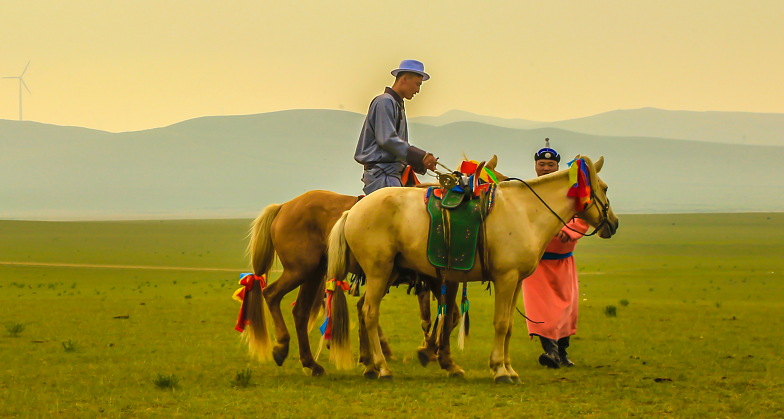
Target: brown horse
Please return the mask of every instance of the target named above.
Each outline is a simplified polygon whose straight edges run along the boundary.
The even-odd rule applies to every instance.
[[[342,214],[356,205],[357,197],[342,195],[326,191],[311,191],[283,204],[272,204],[265,208],[252,224],[248,248],[254,275],[269,275],[276,253],[283,270],[281,276],[262,291],[259,286],[253,286],[247,298],[249,324],[244,335],[248,340],[250,352],[262,360],[268,359],[270,354],[278,365],[282,365],[288,354],[290,336],[282,315],[280,304],[283,297],[296,288],[300,287],[294,306],[293,313],[299,345],[300,360],[303,367],[311,369],[312,376],[319,376],[325,373],[324,368],[316,362],[311,351],[308,336],[323,306],[327,264],[327,244],[329,233]],[[424,364],[435,358],[435,336],[427,339],[430,326],[430,314],[429,293],[419,293],[420,311],[426,342],[420,350],[420,361]],[[272,348],[263,305],[265,301],[274,324],[277,344]],[[486,165],[500,179],[507,178],[495,170],[498,157],[494,156]],[[391,354],[387,343],[379,331],[384,354]],[[333,335],[333,345],[341,338]],[[360,321],[360,336],[365,328]],[[365,340],[361,335],[360,342],[361,349]],[[339,334],[341,329],[336,327],[334,333]],[[430,286],[435,291],[440,292],[436,286]]]

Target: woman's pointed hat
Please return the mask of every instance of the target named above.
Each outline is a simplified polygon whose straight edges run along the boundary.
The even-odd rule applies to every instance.
[[[534,157],[535,161],[542,160],[551,160],[555,161],[559,163],[560,161],[560,156],[555,150],[550,147],[549,138],[545,138],[545,147],[540,149],[539,151],[535,153]]]

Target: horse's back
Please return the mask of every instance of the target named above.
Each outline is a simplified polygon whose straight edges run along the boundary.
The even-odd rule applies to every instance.
[[[305,258],[320,260],[322,255],[326,252],[327,239],[330,231],[344,211],[348,210],[356,203],[357,197],[322,190],[313,190],[305,193],[283,204],[272,225],[271,232],[276,251],[282,259]]]

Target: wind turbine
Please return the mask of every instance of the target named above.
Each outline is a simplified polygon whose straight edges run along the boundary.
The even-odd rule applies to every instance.
[[[21,121],[23,120],[22,105],[22,86],[24,85],[25,89],[27,90],[29,94],[32,94],[30,90],[24,81],[23,76],[30,64],[30,60],[21,75],[17,77],[2,77],[5,79],[19,79],[19,120]]]

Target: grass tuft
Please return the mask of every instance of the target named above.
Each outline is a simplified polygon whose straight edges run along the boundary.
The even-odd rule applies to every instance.
[[[77,348],[75,344],[69,339],[67,343],[63,340],[62,345],[63,347],[65,352],[69,353],[76,352]]]
[[[250,368],[248,368],[243,371],[238,371],[233,382],[232,383],[234,387],[247,387],[251,385],[252,372]]]
[[[609,305],[605,307],[604,312],[605,316],[610,317],[616,317],[617,315],[617,311],[616,306],[613,305]]]
[[[625,307],[629,305],[629,301],[627,299],[623,299],[619,301],[620,305]]]
[[[26,329],[26,325],[21,323],[10,323],[5,325],[5,327],[8,332],[11,336],[12,337],[19,337],[20,334]]]
[[[186,294],[184,298],[187,299],[191,299],[192,297],[192,295],[188,294],[187,296]]]
[[[721,308],[722,304],[722,302],[716,302],[715,305],[716,308]]]
[[[153,379],[153,383],[160,389],[175,389],[178,385],[180,379],[173,374],[169,375],[161,374],[159,373],[157,377]]]

